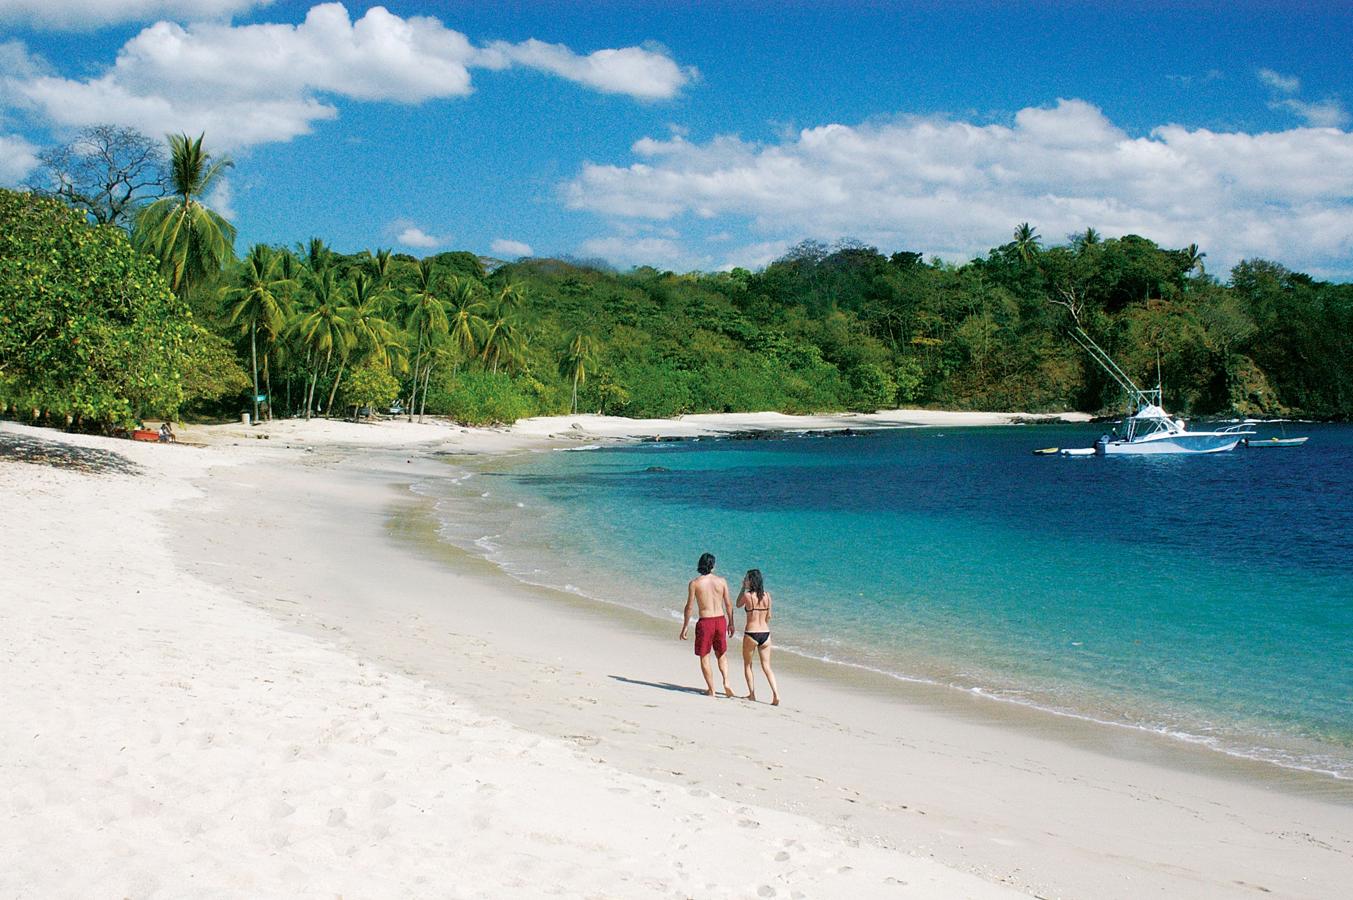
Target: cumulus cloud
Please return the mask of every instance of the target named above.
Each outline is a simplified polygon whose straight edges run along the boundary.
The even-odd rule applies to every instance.
[[[140,22],[166,17],[182,21],[225,19],[242,12],[270,4],[274,0],[0,0],[0,22],[40,29],[86,31],[118,22]]]
[[[21,136],[0,134],[0,185],[17,185],[23,182],[39,164],[36,155],[37,148]]]
[[[1353,273],[1353,135],[1331,128],[1302,128],[1267,134],[1227,133],[1165,124],[1145,136],[1131,136],[1094,106],[1081,100],[1059,100],[1053,107],[1021,109],[1010,125],[908,116],[858,125],[826,124],[763,145],[724,135],[699,144],[680,137],[637,140],[629,165],[590,163],[561,187],[566,206],[629,222],[678,221],[681,217],[745,220],[767,241],[812,236],[829,239],[850,233],[892,249],[908,248],[953,259],[965,259],[1008,240],[1013,224],[1030,220],[1046,235],[1064,235],[1092,226],[1106,234],[1139,233],[1173,247],[1197,241],[1215,262],[1227,265],[1248,256],[1273,257],[1317,274]]]
[[[554,74],[606,93],[624,94],[646,100],[670,99],[699,75],[695,68],[679,66],[663,49],[655,47],[633,47],[600,50],[582,57],[565,46],[532,39],[516,44],[495,41],[486,48],[483,62],[490,66],[518,65]]]
[[[124,44],[111,68],[92,78],[9,72],[0,77],[0,94],[23,103],[50,122],[71,127],[111,121],[153,134],[171,131],[208,132],[214,147],[228,149],[293,138],[310,132],[315,123],[338,117],[333,98],[410,104],[471,94],[471,68],[505,69],[517,65],[544,70],[594,89],[647,100],[674,95],[693,75],[659,50],[634,47],[604,50],[580,57],[566,47],[533,41],[476,48],[467,36],[425,15],[402,18],[377,5],[354,21],[340,2],[313,6],[300,24],[154,23]]]
[[[525,257],[531,256],[533,252],[531,246],[523,242],[501,238],[492,241],[491,248],[492,252],[501,256],[510,258]]]
[[[420,249],[433,249],[444,246],[450,243],[450,235],[441,236],[433,235],[414,225],[401,221],[392,224],[390,231],[394,232],[396,242],[405,246]]]
[[[674,268],[684,268],[689,255],[677,241],[665,237],[649,236],[609,235],[587,239],[579,246],[582,256],[600,257],[620,266],[645,265]]]

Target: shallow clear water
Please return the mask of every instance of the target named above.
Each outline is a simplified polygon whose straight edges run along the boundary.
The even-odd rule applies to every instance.
[[[447,516],[445,536],[486,553],[514,575],[676,618],[699,553],[713,551],[734,588],[747,567],[761,567],[776,598],[775,639],[782,649],[1114,723],[1164,732],[1247,756],[1353,778],[1353,427],[1311,425],[1291,431],[1312,436],[1305,448],[1239,451],[1208,457],[1072,458],[1032,456],[1036,446],[1090,446],[1099,429],[1080,427],[896,430],[845,436],[634,444],[585,452],[537,453],[517,465],[423,489],[478,504],[472,517]]]

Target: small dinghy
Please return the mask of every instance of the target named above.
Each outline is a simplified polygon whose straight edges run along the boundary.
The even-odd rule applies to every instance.
[[[1245,446],[1252,449],[1270,447],[1287,447],[1300,446],[1307,442],[1309,438],[1305,436],[1295,437],[1275,437],[1277,436],[1263,439],[1257,439],[1249,438],[1244,441]]]
[[[1060,451],[1061,456],[1071,456],[1080,457],[1093,456],[1097,455],[1097,450],[1094,448],[1065,448]]]

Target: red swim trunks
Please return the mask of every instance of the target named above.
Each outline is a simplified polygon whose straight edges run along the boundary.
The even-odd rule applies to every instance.
[[[694,650],[696,656],[702,657],[708,654],[712,648],[717,657],[722,657],[727,651],[727,628],[725,616],[702,617],[696,623]]]

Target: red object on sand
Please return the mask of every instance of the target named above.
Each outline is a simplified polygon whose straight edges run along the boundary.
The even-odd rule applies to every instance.
[[[132,431],[132,439],[138,441],[157,442],[159,439],[159,432],[154,430],[140,429]]]

